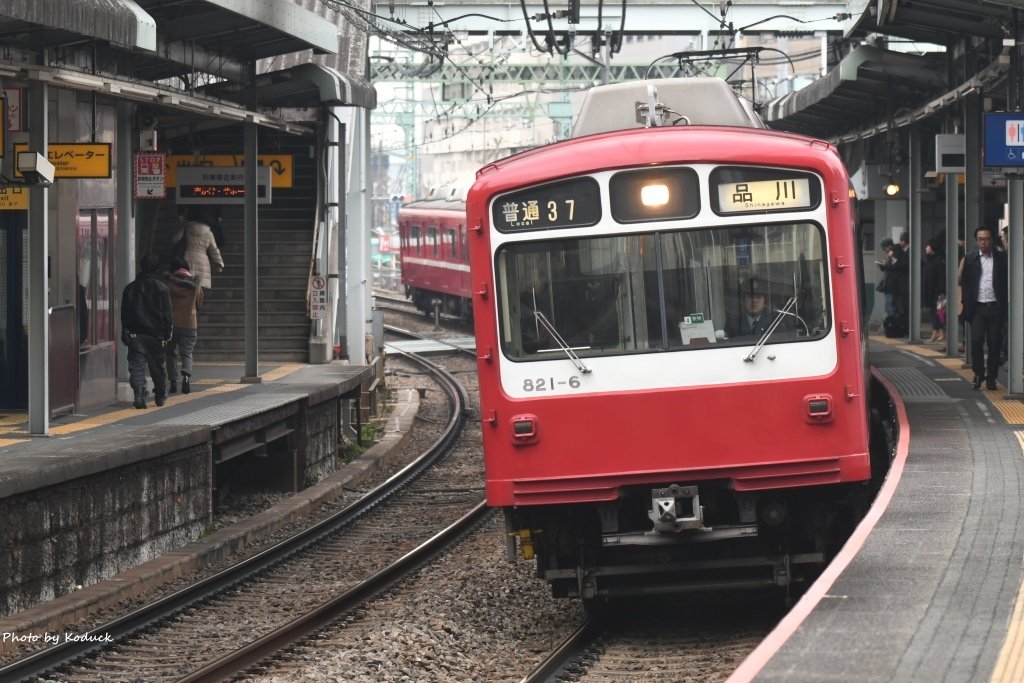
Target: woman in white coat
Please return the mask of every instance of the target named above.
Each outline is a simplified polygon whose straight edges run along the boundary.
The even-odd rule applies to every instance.
[[[210,217],[204,208],[199,206],[189,206],[186,216],[186,223],[176,236],[174,241],[176,245],[184,236],[187,242],[184,249],[183,254],[174,254],[182,257],[192,265],[191,271],[201,285],[206,292],[212,288],[212,274],[214,267],[218,273],[222,271],[224,267],[223,259],[210,226]]]

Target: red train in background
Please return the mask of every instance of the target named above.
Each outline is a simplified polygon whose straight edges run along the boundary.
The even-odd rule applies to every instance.
[[[464,319],[470,319],[472,314],[470,293],[468,237],[464,196],[454,188],[442,198],[432,198],[410,202],[400,207],[398,213],[398,226],[400,242],[401,280],[407,297],[425,314],[432,314],[436,311]]]
[[[469,240],[488,504],[504,509],[511,553],[536,558],[538,575],[550,582],[555,594],[596,601],[615,596],[721,588],[800,585],[815,577],[837,549],[835,541],[863,515],[871,472],[866,339],[862,316],[860,251],[850,181],[836,149],[827,142],[769,130],[721,79],[662,79],[591,89],[571,139],[519,154],[481,168],[467,200]]]

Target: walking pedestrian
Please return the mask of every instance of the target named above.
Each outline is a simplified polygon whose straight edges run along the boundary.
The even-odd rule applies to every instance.
[[[925,245],[925,255],[922,268],[922,298],[925,306],[929,311],[932,327],[932,332],[929,342],[938,342],[945,340],[945,321],[940,319],[940,315],[944,315],[944,305],[939,307],[940,297],[945,300],[945,271],[946,267],[943,251],[937,240],[931,239]]]
[[[134,408],[146,409],[146,371],[148,367],[154,386],[155,403],[158,407],[164,405],[166,396],[165,347],[172,335],[171,302],[168,288],[157,276],[160,260],[158,256],[151,254],[142,258],[140,272],[134,281],[126,285],[122,295],[121,310],[121,341],[127,346],[130,384],[134,393]]]
[[[190,264],[190,270],[204,290],[210,290],[212,286],[212,273],[215,268],[218,273],[224,269],[224,262],[211,228],[211,218],[205,208],[197,205],[189,205],[186,215],[186,222],[174,239],[175,244],[185,239],[184,249],[179,256]]]
[[[172,261],[172,270],[165,278],[170,294],[173,329],[172,339],[165,347],[166,366],[169,382],[169,393],[175,393],[177,389],[178,363],[180,358],[181,386],[182,395],[190,393],[193,368],[193,350],[198,336],[198,313],[203,301],[204,291],[190,270],[190,265],[186,260],[178,258]]]
[[[994,232],[982,225],[975,230],[976,250],[967,254],[963,260],[962,294],[963,318],[970,327],[972,366],[974,377],[971,389],[978,390],[984,380],[987,390],[997,389],[998,369],[1001,361],[1002,339],[1002,329],[1007,313],[1008,278],[1006,253],[994,249]],[[987,361],[985,355],[985,347],[987,347]]]

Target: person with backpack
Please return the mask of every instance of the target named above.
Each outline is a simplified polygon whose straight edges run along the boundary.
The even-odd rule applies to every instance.
[[[170,293],[173,329],[172,339],[165,347],[166,365],[169,381],[169,393],[175,393],[177,389],[178,363],[180,358],[181,386],[181,394],[190,394],[193,368],[193,350],[198,336],[198,311],[202,304],[204,296],[204,291],[191,271],[189,264],[185,259],[175,258],[172,262],[172,270],[164,279]]]

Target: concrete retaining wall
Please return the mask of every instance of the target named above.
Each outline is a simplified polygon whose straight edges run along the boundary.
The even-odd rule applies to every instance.
[[[211,463],[209,442],[149,459],[0,500],[0,607],[0,614],[6,615],[99,581],[197,538],[211,521]]]

